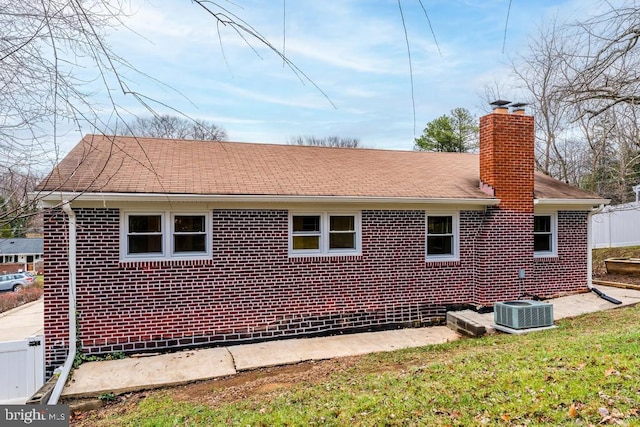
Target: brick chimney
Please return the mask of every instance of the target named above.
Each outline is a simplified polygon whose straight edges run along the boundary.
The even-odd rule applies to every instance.
[[[526,115],[523,108],[524,104],[512,104],[512,112],[507,108],[508,101],[497,101],[491,104],[495,106],[493,112],[480,118],[480,184],[482,190],[500,199],[499,208],[519,212],[533,212],[534,174],[534,116]]]

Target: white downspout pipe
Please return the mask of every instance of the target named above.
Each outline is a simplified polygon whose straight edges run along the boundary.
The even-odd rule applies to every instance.
[[[592,267],[593,259],[592,252],[593,248],[592,241],[592,216],[596,214],[601,212],[604,208],[603,203],[598,207],[593,209],[588,213],[587,222],[587,236],[588,242],[587,263],[587,285],[590,290],[593,290],[592,275],[593,265]]]
[[[55,405],[58,401],[68,377],[74,361],[76,353],[76,217],[75,213],[71,208],[70,202],[65,200],[62,205],[62,209],[67,215],[69,219],[68,263],[69,273],[69,349],[67,358],[63,366],[53,391],[48,401],[48,405]]]

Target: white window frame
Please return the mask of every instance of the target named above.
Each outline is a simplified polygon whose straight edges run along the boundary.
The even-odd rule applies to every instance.
[[[447,261],[459,261],[460,253],[459,218],[459,212],[425,212],[425,240],[424,244],[426,261],[430,262]],[[429,235],[428,230],[428,223],[429,217],[452,217],[452,254],[443,254],[429,255],[428,250],[428,239]]]
[[[362,238],[361,223],[361,212],[347,211],[289,211],[288,242],[288,249],[289,257],[328,256],[346,256],[361,255]],[[320,216],[319,249],[293,249],[293,216]],[[355,249],[329,249],[330,227],[330,218],[333,216],[350,216],[354,217]]]
[[[534,251],[534,257],[542,258],[543,257],[557,257],[558,242],[557,229],[557,222],[558,216],[557,212],[540,212],[534,214],[534,217],[543,216],[550,217],[551,236],[551,240],[552,250],[550,251]],[[535,231],[533,234],[537,234]]]
[[[211,259],[212,255],[212,216],[210,212],[202,211],[178,211],[160,210],[146,211],[122,210],[120,217],[120,259],[123,261],[147,261],[170,260],[200,260]],[[129,216],[143,216],[145,215],[161,216],[162,253],[158,254],[147,253],[141,254],[128,254],[128,234]],[[181,215],[190,216],[204,216],[205,220],[205,252],[189,252],[175,253],[174,246],[174,218]]]

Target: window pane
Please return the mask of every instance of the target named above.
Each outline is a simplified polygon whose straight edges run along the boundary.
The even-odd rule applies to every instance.
[[[534,219],[534,232],[551,232],[551,217],[549,216],[535,216]]]
[[[319,249],[319,240],[320,242],[319,236],[293,236],[293,249],[296,250],[300,249],[301,250],[307,249],[308,250],[315,250]]]
[[[535,234],[534,237],[534,251],[539,252],[537,251],[544,252],[552,252],[552,243],[551,234]]]
[[[161,232],[161,215],[129,215],[129,233],[152,233]]]
[[[427,256],[436,255],[453,255],[453,236],[427,236]]]
[[[128,235],[128,254],[158,253],[162,253],[162,235]]]
[[[428,216],[428,234],[453,234],[453,218],[450,216]]]
[[[355,220],[353,216],[330,216],[330,231],[355,231]]]
[[[197,234],[193,235],[186,234],[182,235],[174,235],[174,250],[176,253],[185,252],[206,252],[206,236],[203,234]]]
[[[205,232],[205,217],[201,215],[194,216],[176,215],[174,218],[174,226],[175,232],[179,233],[184,232]]]
[[[355,233],[330,233],[330,249],[355,249]]]
[[[320,216],[293,216],[293,232],[312,232],[314,231],[319,232],[320,230]]]

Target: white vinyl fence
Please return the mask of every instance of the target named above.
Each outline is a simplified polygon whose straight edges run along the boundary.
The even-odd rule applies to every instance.
[[[592,216],[592,244],[594,248],[617,247],[635,246],[640,245],[640,202],[636,202],[620,205],[608,206],[600,213]]]
[[[41,335],[24,340],[0,342],[0,404],[24,404],[44,383],[45,374],[44,363],[44,339]]]

